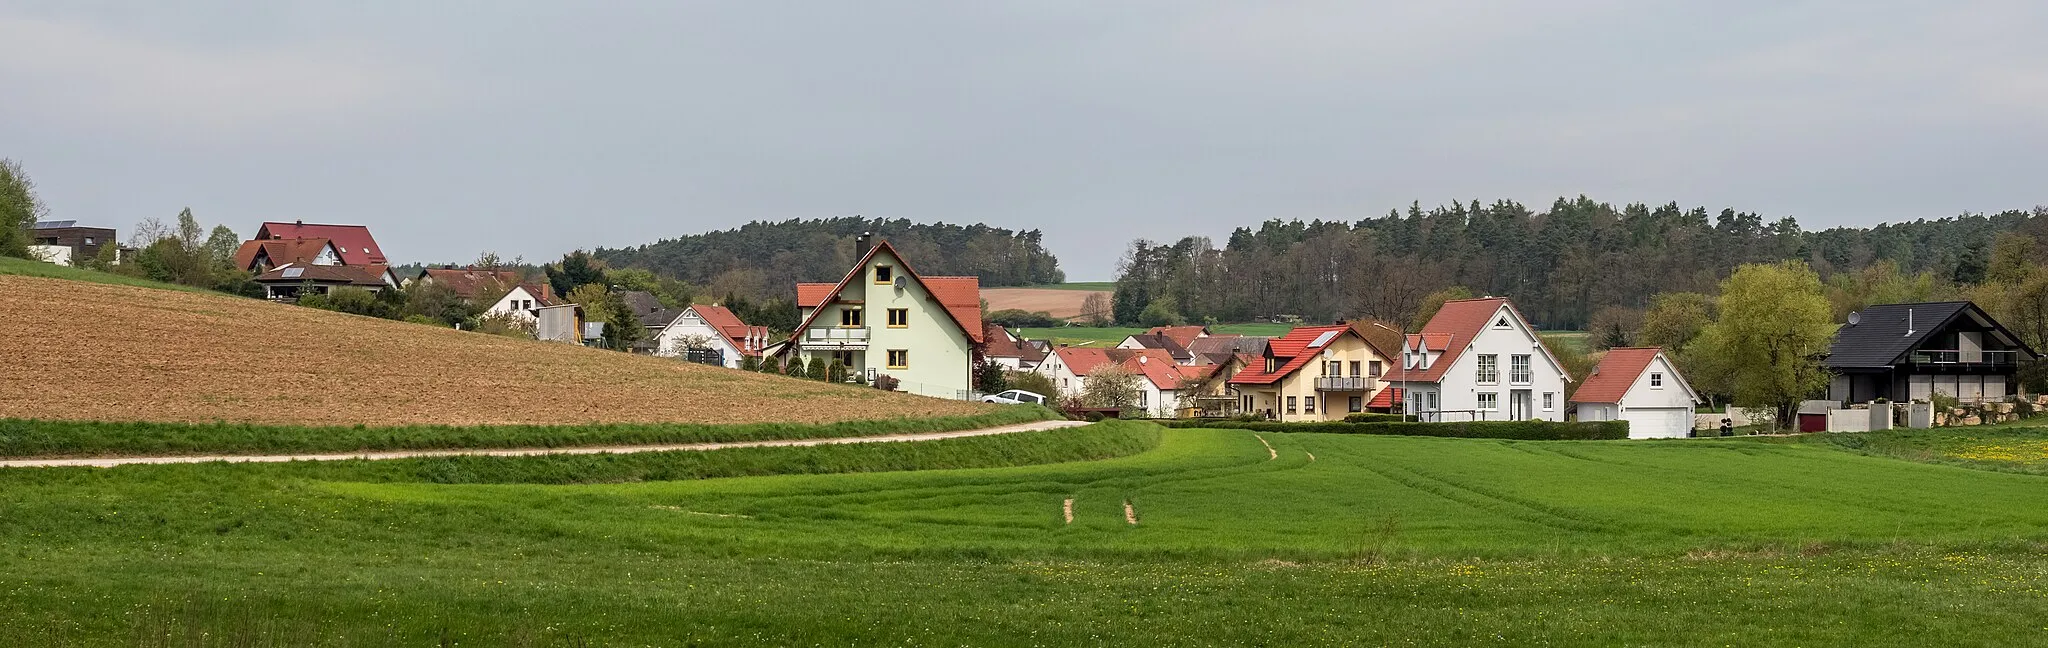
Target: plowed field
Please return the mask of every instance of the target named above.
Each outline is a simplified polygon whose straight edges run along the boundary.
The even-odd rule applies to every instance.
[[[988,301],[990,311],[1017,309],[1029,312],[1045,312],[1053,317],[1068,318],[1079,316],[1082,312],[1083,304],[1090,295],[1099,294],[1107,296],[1109,292],[1039,288],[991,288],[981,290],[982,297]]]
[[[822,422],[966,415],[988,412],[988,406],[756,374],[560,344],[518,340],[211,294],[0,274],[0,418],[202,422],[216,421],[306,425],[676,423]]]

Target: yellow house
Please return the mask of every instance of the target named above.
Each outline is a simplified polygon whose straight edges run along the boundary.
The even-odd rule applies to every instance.
[[[964,400],[971,397],[974,349],[983,343],[978,277],[925,276],[915,272],[887,241],[875,242],[865,233],[857,239],[858,262],[838,283],[797,284],[798,300],[802,322],[782,352],[791,361],[807,362],[813,359],[842,364],[850,374],[871,382],[885,375],[896,380],[900,391],[935,397]]]
[[[1237,392],[1242,412],[1261,414],[1278,421],[1337,421],[1349,414],[1366,411],[1367,405],[1386,385],[1379,379],[1392,365],[1389,355],[1377,348],[1350,325],[1295,328],[1286,335],[1271,341],[1258,366],[1248,367],[1229,379],[1230,386]]]

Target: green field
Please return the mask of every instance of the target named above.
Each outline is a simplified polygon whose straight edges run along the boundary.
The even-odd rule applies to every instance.
[[[1144,327],[1063,327],[1055,328],[1015,329],[1013,333],[1026,339],[1048,339],[1057,344],[1081,346],[1112,347],[1131,335],[1144,333],[1148,329]],[[1210,327],[1212,332],[1222,334],[1234,334],[1269,337],[1276,337],[1286,334],[1295,325],[1271,323],[1216,324]]]
[[[690,469],[601,471],[572,458],[525,458],[513,468],[493,469],[493,459],[331,464],[138,466],[109,469],[0,470],[0,638],[18,645],[1171,645],[2043,645],[2048,629],[2048,477],[1897,458],[1979,454],[1984,465],[2028,466],[2040,429],[1932,430],[1853,440],[1531,442],[1244,432],[1121,424],[962,442],[726,451],[686,458],[633,460]],[[661,480],[667,477],[928,468],[924,471]],[[941,469],[1086,458],[1029,466]]]

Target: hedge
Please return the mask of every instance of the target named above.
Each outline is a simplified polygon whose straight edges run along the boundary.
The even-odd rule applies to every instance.
[[[1399,414],[1373,413],[1351,413],[1344,418],[1344,422],[1353,423],[1403,422],[1409,422],[1407,416]]]
[[[1165,424],[1173,427],[1229,428],[1265,432],[1289,432],[1416,436],[1528,440],[1608,440],[1628,438],[1628,423],[1624,421],[1579,422],[1519,421],[1491,421],[1434,423],[1412,422],[1296,422],[1176,421]]]

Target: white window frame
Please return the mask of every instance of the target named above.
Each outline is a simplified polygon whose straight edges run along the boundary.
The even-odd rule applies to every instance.
[[[1499,396],[1498,392],[1477,392],[1475,398],[1475,411],[1486,412],[1495,412],[1499,411]]]
[[[1517,385],[1528,385],[1533,381],[1532,360],[1532,354],[1515,354],[1510,356],[1510,383]]]
[[[1543,411],[1555,411],[1555,394],[1552,392],[1543,392]]]
[[[1649,386],[1653,389],[1663,389],[1663,372],[1651,372],[1649,376]]]
[[[1480,354],[1475,357],[1475,382],[1484,385],[1498,384],[1499,380],[1498,354]]]

